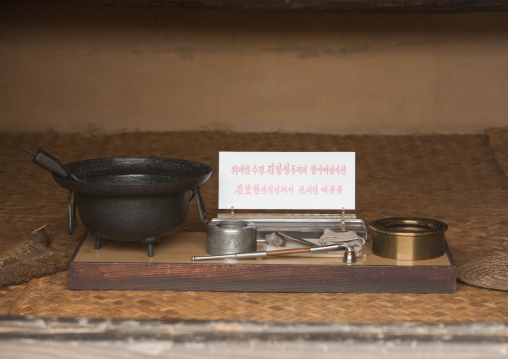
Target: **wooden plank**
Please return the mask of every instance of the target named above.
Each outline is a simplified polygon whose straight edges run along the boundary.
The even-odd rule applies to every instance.
[[[299,342],[314,343],[321,345],[325,342],[334,343],[355,342],[361,344],[389,341],[409,344],[410,349],[415,350],[415,342],[426,343],[453,343],[463,345],[467,343],[485,343],[491,345],[498,343],[508,344],[508,322],[490,323],[481,322],[475,323],[421,323],[417,322],[384,324],[380,323],[302,323],[229,321],[171,320],[126,320],[95,318],[94,319],[76,318],[0,316],[0,340],[32,339],[40,341],[63,342],[68,341],[75,345],[77,341],[100,342],[121,342],[120,346],[125,346],[125,342],[142,341],[158,341],[175,343],[229,343],[236,344],[244,342],[250,345],[252,341],[266,341],[267,343],[286,342],[294,343]],[[499,358],[504,357],[504,351],[499,353]],[[154,356],[154,351],[145,353]],[[440,345],[435,345],[438,349],[442,349]],[[368,357],[372,358],[372,351]]]
[[[181,233],[162,243],[152,258],[147,257],[143,248],[135,244],[110,243],[99,251],[93,250],[93,240],[90,236],[82,242],[70,264],[70,288],[74,290],[139,290],[212,291],[279,292],[355,292],[394,293],[451,293],[455,292],[456,272],[448,247],[445,255],[434,260],[411,262],[402,262],[378,257],[373,255],[370,250],[353,265],[342,264],[341,258],[287,257],[242,260],[195,262],[190,261],[191,255],[202,255],[204,251],[206,233]]]
[[[367,0],[267,0],[263,1],[259,0],[180,0],[45,0],[41,1],[27,0],[18,0],[17,3],[37,3],[87,5],[109,5],[155,7],[199,8],[206,9],[235,10],[245,11],[249,10],[280,11],[310,11],[361,12],[377,12],[381,13],[398,12],[472,12],[495,11],[508,11],[508,5],[506,1],[498,0],[422,0],[379,0],[375,1]]]
[[[403,267],[391,266],[369,267],[352,267],[338,266],[334,267],[289,265],[275,268],[271,265],[228,265],[206,264],[197,265],[177,264],[153,264],[149,266],[143,266],[127,263],[103,263],[99,264],[75,263],[70,270],[70,288],[76,290],[84,289],[105,290],[157,290],[190,291],[279,292],[324,292],[333,293],[338,292],[369,293],[455,293],[455,271],[445,267]]]
[[[251,358],[306,359],[310,357],[329,359],[344,357],[359,359],[376,357],[376,359],[418,357],[444,359],[461,357],[470,358],[504,358],[508,347],[508,323],[441,323],[363,324],[341,323],[332,324],[286,323],[270,322],[266,323],[217,321],[166,321],[59,318],[15,317],[0,317],[0,343],[3,359],[33,358],[78,358],[82,359],[109,358],[174,358],[178,359],[199,358],[217,358],[224,359]]]

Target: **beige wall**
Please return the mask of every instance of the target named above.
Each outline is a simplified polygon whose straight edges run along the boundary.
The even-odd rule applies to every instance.
[[[406,14],[400,15],[321,13],[248,13],[147,8],[21,5],[2,3],[0,7],[0,130],[54,130],[68,132],[98,132],[204,130],[311,132],[324,133],[479,133],[487,127],[508,126],[508,13],[450,14]]]

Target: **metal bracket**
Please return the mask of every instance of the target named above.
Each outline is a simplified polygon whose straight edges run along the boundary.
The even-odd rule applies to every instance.
[[[72,204],[73,190],[69,191],[67,198],[68,200],[68,233],[72,235],[74,230],[77,225],[76,204],[76,197],[74,193],[74,200]]]

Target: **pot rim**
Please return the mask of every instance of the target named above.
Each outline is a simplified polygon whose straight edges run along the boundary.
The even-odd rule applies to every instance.
[[[443,233],[447,231],[448,227],[446,223],[433,219],[414,217],[393,217],[389,218],[385,218],[372,221],[369,225],[373,232],[387,235],[406,236],[410,237],[427,236],[432,233]],[[418,231],[413,230],[417,226]]]
[[[154,157],[106,157],[104,158],[90,159],[66,163],[66,165],[80,180],[79,182],[75,180],[53,176],[54,180],[61,186],[77,193],[112,196],[130,196],[157,195],[190,190],[209,180],[213,170],[210,166],[198,162],[178,159]],[[119,181],[118,178],[131,179],[128,181]],[[144,181],[136,181],[136,176]]]

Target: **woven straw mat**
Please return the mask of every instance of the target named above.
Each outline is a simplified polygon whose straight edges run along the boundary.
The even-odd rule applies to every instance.
[[[481,258],[461,265],[458,268],[457,276],[459,280],[469,284],[485,288],[508,291],[508,255],[502,255],[500,256],[493,256]]]
[[[43,133],[2,133],[0,144],[0,193],[3,205],[0,209],[0,221],[3,239],[0,244],[2,250],[14,245],[30,231],[43,225],[53,240],[52,249],[69,259],[85,230],[80,223],[72,236],[66,235],[67,217],[67,191],[57,186],[47,172],[31,163],[31,157],[21,150],[22,146],[46,149],[66,162],[91,158],[114,156],[149,156],[179,158],[207,163],[215,169],[212,178],[202,186],[202,193],[210,218],[217,216],[218,151],[356,151],[356,215],[368,224],[371,220],[395,216],[428,217],[446,222],[449,227],[446,237],[457,265],[469,262],[481,256],[504,255],[503,243],[508,225],[508,182],[500,162],[506,158],[506,148],[500,139],[507,135],[508,130],[496,129],[486,135],[372,136],[347,136],[304,134],[243,134],[208,132],[176,133],[141,133],[106,135]],[[29,284],[0,289],[0,303],[3,314],[49,316],[138,319],[235,320],[301,322],[343,322],[360,323],[504,321],[508,319],[508,298],[506,292],[485,289],[458,282],[456,294],[367,294],[199,292],[143,291],[69,291],[68,286],[68,271],[30,280]],[[199,223],[196,206],[192,201],[187,219],[180,229],[184,231],[205,231],[206,227]]]

